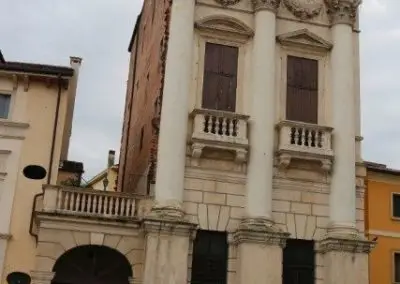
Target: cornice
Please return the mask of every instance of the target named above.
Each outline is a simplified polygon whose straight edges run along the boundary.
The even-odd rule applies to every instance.
[[[326,253],[334,251],[342,252],[357,253],[368,253],[374,248],[376,243],[374,242],[359,238],[350,239],[342,238],[328,237],[322,240],[321,240],[318,246],[318,251],[321,253]]]
[[[225,6],[230,6],[238,4],[241,0],[214,0],[216,3],[222,6],[227,7]]]

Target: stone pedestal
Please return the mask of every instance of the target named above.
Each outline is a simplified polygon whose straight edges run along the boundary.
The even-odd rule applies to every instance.
[[[324,284],[338,284],[336,283],[345,284],[369,284],[368,259],[368,254],[374,246],[374,243],[366,240],[361,237],[348,238],[334,237],[328,236],[320,242],[318,246],[319,252],[323,255],[325,268],[324,279]]]
[[[238,253],[237,276],[237,284],[282,284],[282,258],[283,254],[282,250],[284,247],[289,234],[281,231],[267,221],[256,219],[247,219],[242,222],[234,236],[234,241],[237,246]]]
[[[188,275],[188,265],[189,245],[193,238],[197,225],[178,219],[170,219],[154,218],[144,220],[144,226],[146,242],[144,277],[143,283],[150,284],[168,284],[187,283]]]

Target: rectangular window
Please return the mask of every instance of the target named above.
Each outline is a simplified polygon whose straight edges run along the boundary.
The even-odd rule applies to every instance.
[[[9,110],[10,106],[11,96],[6,94],[0,94],[0,118],[5,119],[7,119],[9,115]]]
[[[286,118],[289,120],[315,124],[318,124],[318,61],[316,60],[291,56],[288,56],[287,61],[287,84],[286,107]]]
[[[197,232],[193,247],[193,254],[192,269],[191,284],[227,284],[228,255],[227,233],[223,232],[205,231],[199,231]]]
[[[314,241],[307,240],[293,239],[288,239],[285,247],[283,251],[283,284],[315,284],[315,260]]]
[[[394,263],[393,267],[394,271],[394,282],[396,283],[400,283],[400,254],[399,252],[395,252],[397,253],[394,253]]]
[[[400,194],[393,194],[392,197],[392,211],[393,217],[400,218]]]
[[[206,43],[204,69],[203,95],[202,100],[202,107],[206,109],[222,110],[225,111],[235,112],[236,106],[237,73],[238,63],[238,47],[229,46],[211,43]]]

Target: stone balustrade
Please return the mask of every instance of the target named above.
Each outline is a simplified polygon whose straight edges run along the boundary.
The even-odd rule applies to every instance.
[[[236,162],[243,162],[246,160],[248,144],[248,132],[247,127],[249,116],[231,112],[205,109],[195,109],[191,115],[193,119],[193,131],[191,139],[192,145],[192,156],[196,158],[200,158],[204,148],[211,148],[216,149],[231,150],[236,153]]]
[[[151,209],[151,202],[148,197],[128,194],[119,192],[111,192],[80,188],[75,188],[59,186],[45,185],[44,190],[43,205],[40,211],[47,213],[54,213],[66,215],[93,217],[98,217],[112,219],[130,219],[143,217],[145,213]]]
[[[289,165],[292,158],[311,160],[321,160],[323,170],[330,171],[334,153],[332,147],[332,134],[333,128],[319,125],[285,120],[280,122],[277,126],[279,134],[278,151],[279,161],[280,165],[285,167]]]

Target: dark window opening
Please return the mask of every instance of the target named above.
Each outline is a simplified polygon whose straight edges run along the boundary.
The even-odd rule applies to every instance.
[[[291,56],[288,56],[287,61],[287,84],[286,107],[286,118],[289,120],[315,124],[318,124],[318,61],[316,60]]]
[[[283,251],[283,284],[315,284],[315,260],[314,241],[307,240],[293,239],[288,239],[285,247]]]
[[[10,106],[11,96],[6,94],[0,94],[0,118],[5,119],[7,119],[9,115],[9,110]]]
[[[144,133],[144,125],[141,129],[140,144],[140,149],[141,151],[143,147]]]
[[[223,232],[203,231],[201,230],[197,232],[193,247],[193,254],[192,269],[191,284],[227,284],[228,255],[227,233]]]
[[[222,110],[225,111],[235,112],[236,106],[237,73],[238,63],[238,48],[236,47],[210,43],[206,43],[204,67],[203,95],[202,102],[202,107],[206,109]]]
[[[395,253],[394,256],[394,282],[396,283],[400,282],[400,253]]]
[[[393,194],[392,199],[393,215],[393,217],[400,218],[400,194]]]

